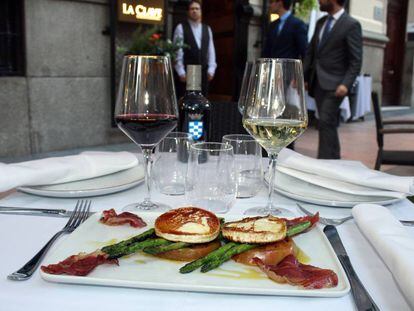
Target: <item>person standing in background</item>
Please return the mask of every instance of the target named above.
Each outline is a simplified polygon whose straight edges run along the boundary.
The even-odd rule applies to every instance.
[[[188,20],[180,24],[178,24],[174,32],[173,38],[174,42],[179,38],[190,47],[184,50],[180,49],[177,53],[175,65],[175,69],[181,82],[180,89],[183,90],[186,82],[186,65],[202,65],[202,94],[207,97],[208,91],[208,83],[213,80],[215,72],[217,67],[215,50],[211,28],[207,25],[202,23],[202,13],[201,2],[198,0],[191,0],[188,6]]]
[[[268,33],[267,33],[265,45],[263,53],[263,57],[270,58],[281,58],[304,59],[306,55],[307,45],[307,27],[304,22],[292,15],[290,8],[293,0],[270,0],[270,12],[279,15],[278,19],[270,24]]]
[[[306,55],[307,45],[307,27],[304,22],[292,15],[290,8],[292,4],[292,0],[271,0],[269,9],[271,13],[276,14],[280,17],[271,23],[266,37],[265,46],[263,52],[263,57],[268,58],[279,58],[304,59]],[[294,150],[294,142],[286,146],[290,149]]]
[[[315,98],[319,116],[319,135],[318,158],[325,159],[340,159],[340,144],[337,129],[339,123],[340,105],[344,97],[347,96],[357,76],[360,72],[362,64],[362,32],[360,23],[345,12],[344,7],[346,0],[319,0],[320,10],[329,14],[318,20],[313,37],[310,43],[304,63],[305,82],[307,83],[309,95]]]

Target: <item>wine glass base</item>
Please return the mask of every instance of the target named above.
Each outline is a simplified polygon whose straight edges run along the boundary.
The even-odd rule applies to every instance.
[[[287,209],[274,206],[273,205],[270,209],[267,207],[258,207],[250,208],[244,212],[244,215],[259,216],[265,216],[270,215],[280,217],[291,217],[296,216],[293,212]]]
[[[160,191],[161,193],[166,195],[175,196],[184,195],[185,193],[185,188],[184,184],[180,184],[176,183],[178,184],[173,184],[162,187],[160,187]]]
[[[151,211],[158,212],[158,211],[162,212],[167,211],[171,209],[171,206],[162,203],[147,201],[143,201],[145,202],[137,203],[133,203],[126,206],[122,209],[123,211],[138,212],[147,211]]]

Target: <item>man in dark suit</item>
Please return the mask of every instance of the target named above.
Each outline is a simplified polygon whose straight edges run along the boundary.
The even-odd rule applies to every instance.
[[[361,69],[362,59],[362,33],[360,23],[345,12],[344,7],[346,0],[319,0],[320,10],[329,13],[317,22],[314,35],[309,46],[304,64],[305,81],[307,82],[309,94],[315,98],[319,116],[319,135],[318,158],[329,159],[340,159],[340,146],[337,128],[339,121],[339,107],[343,99],[348,93]]]
[[[290,8],[293,0],[271,0],[269,9],[271,13],[277,14],[279,18],[271,23],[268,31],[263,52],[263,57],[270,58],[279,58],[304,59],[307,47],[307,27],[304,22],[292,15]],[[294,141],[287,147],[293,150],[294,148]]]
[[[283,58],[302,59],[305,57],[307,46],[307,27],[303,21],[293,16],[289,10],[291,6],[292,0],[270,0],[270,12],[280,15],[278,19],[270,24],[266,39],[265,46],[263,53],[263,57],[274,58]]]

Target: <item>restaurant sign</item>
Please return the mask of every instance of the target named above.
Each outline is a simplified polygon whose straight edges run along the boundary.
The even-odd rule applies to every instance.
[[[118,0],[118,21],[137,23],[162,24],[164,19],[164,0]]]

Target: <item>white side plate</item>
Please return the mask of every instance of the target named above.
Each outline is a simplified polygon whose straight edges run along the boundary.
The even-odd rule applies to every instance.
[[[133,187],[143,182],[144,180],[144,171],[142,166],[137,166],[130,169],[99,177],[73,182],[51,185],[19,187],[18,190],[27,193],[42,196],[66,198],[76,198],[96,196],[109,194],[125,190]]]
[[[403,200],[400,198],[372,196],[366,196],[350,194],[329,189],[313,184],[283,173],[278,171],[275,181],[276,183],[275,191],[287,197],[297,200],[318,205],[338,207],[352,207],[361,203],[369,203],[383,205],[391,204]]]
[[[141,252],[120,260],[118,265],[101,265],[86,277],[47,274],[41,271],[42,278],[48,281],[66,283],[138,288],[167,290],[243,294],[324,297],[341,297],[349,292],[350,286],[345,274],[329,242],[318,227],[309,232],[294,238],[295,242],[306,255],[310,257],[309,264],[323,268],[331,269],[337,273],[339,282],[337,287],[315,290],[303,289],[296,286],[276,283],[270,280],[257,267],[250,267],[230,261],[226,262],[220,267],[207,273],[202,273],[198,270],[188,274],[180,274],[178,269],[186,263],[159,259]],[[100,212],[92,216],[73,233],[58,245],[45,260],[45,264],[57,263],[72,255],[82,251],[91,252],[106,245],[128,238],[152,227],[155,219],[159,214],[147,212],[140,215],[147,222],[148,226],[141,229],[134,229],[129,226],[109,227],[98,222]],[[243,217],[232,216],[226,216],[226,221],[238,220]]]

